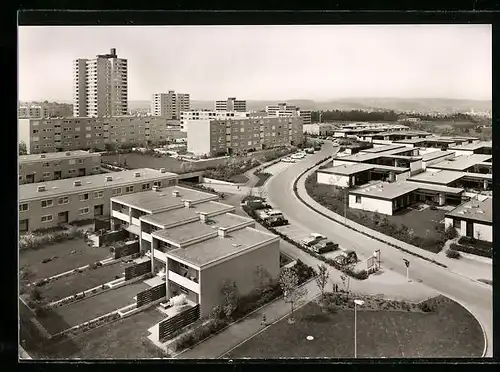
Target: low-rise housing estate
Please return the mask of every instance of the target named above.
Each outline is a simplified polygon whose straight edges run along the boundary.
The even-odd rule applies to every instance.
[[[28,184],[20,185],[18,190],[19,198],[19,228],[21,232],[40,229],[51,228],[61,224],[69,223],[74,221],[92,219],[98,217],[110,216],[109,203],[111,197],[124,194],[130,194],[151,189],[155,186],[164,187],[178,184],[178,174],[166,172],[164,168],[159,170],[144,168],[140,169],[68,179],[55,180],[36,184]]]
[[[100,174],[101,153],[78,151],[71,151],[41,154],[25,155],[19,156],[18,160],[19,178],[19,184],[43,182],[48,181],[76,177],[82,177],[95,174]]]
[[[445,224],[446,228],[450,226],[454,227],[460,235],[484,241],[493,242],[492,229],[492,223],[493,205],[492,198],[486,198],[483,200],[479,200],[474,198],[469,201],[461,205],[449,212],[445,215]]]

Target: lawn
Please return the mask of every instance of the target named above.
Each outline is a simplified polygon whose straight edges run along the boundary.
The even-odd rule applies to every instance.
[[[31,281],[38,279],[45,278],[96,262],[112,256],[108,247],[97,248],[89,247],[83,239],[73,239],[63,242],[46,246],[36,249],[24,250],[19,252],[19,268],[27,267],[30,274],[27,279]],[[42,260],[54,257],[58,257],[47,263],[42,263]]]
[[[244,183],[248,182],[248,178],[243,174],[237,174],[239,175],[235,175],[230,178],[230,181],[236,183],[240,183],[244,184]]]
[[[66,297],[98,286],[104,283],[110,282],[118,277],[123,277],[125,268],[131,265],[120,262],[114,264],[87,270],[81,273],[77,273],[70,276],[53,281],[39,287],[42,299],[48,303],[49,302],[55,301]]]
[[[69,359],[75,358],[88,359],[143,359],[164,357],[163,352],[151,343],[146,337],[150,334],[147,330],[155,324],[162,320],[165,316],[155,308],[151,308],[145,311],[103,326],[70,340],[65,341],[51,347],[48,353],[51,358],[60,359],[66,358]]]
[[[440,252],[446,239],[444,237],[444,220],[446,211],[441,209],[434,210],[427,206],[421,210],[417,210],[413,208],[405,208],[397,211],[391,216],[373,212],[349,208],[347,211],[347,218],[368,227],[398,239],[430,251],[436,253]],[[343,215],[345,206],[344,199],[344,191],[329,185],[316,184],[316,173],[306,179],[306,188],[310,196],[317,202],[327,208],[339,214]],[[387,225],[383,226],[379,224],[383,220],[394,228],[389,229]],[[401,229],[407,228],[406,232],[402,234]],[[418,204],[411,206],[415,208]]]
[[[54,334],[74,326],[101,316],[130,304],[134,303],[133,297],[139,292],[150,287],[142,282],[138,282],[108,291],[86,299],[57,308],[45,314],[37,317],[50,334]]]
[[[255,175],[259,178],[259,179],[255,186],[255,187],[259,187],[263,185],[267,180],[267,179],[271,177],[271,174],[269,173],[259,173]]]
[[[357,311],[357,353],[359,358],[375,358],[468,357],[481,357],[484,345],[484,338],[479,324],[464,308],[450,300],[439,306],[436,312],[427,313],[396,311]],[[298,310],[295,314],[296,323],[290,325],[285,318],[249,340],[223,357],[228,358],[301,358],[305,357],[318,358],[352,358],[354,354],[354,341],[353,337],[354,315],[353,310],[338,310],[334,313],[323,313],[317,303],[311,302]],[[315,338],[311,342],[305,338],[310,335]]]
[[[292,258],[285,254],[281,252],[280,253],[280,267],[282,267],[292,262]]]

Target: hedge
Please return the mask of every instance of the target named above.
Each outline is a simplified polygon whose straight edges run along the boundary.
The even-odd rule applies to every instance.
[[[492,258],[492,250],[486,251],[482,249],[476,247],[468,246],[453,243],[449,245],[452,250],[453,250],[462,252],[472,254],[479,256],[490,258]]]
[[[42,246],[46,245],[59,243],[68,240],[76,238],[81,238],[85,236],[85,233],[75,228],[72,228],[68,230],[54,232],[50,233],[44,233],[30,232],[19,237],[19,250],[28,249],[36,249]]]

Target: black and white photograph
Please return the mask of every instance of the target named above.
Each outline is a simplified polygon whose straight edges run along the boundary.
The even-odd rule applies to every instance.
[[[256,360],[282,359],[375,360],[385,358],[488,358],[493,356],[493,325],[492,24],[447,24],[115,25],[18,25],[18,237],[19,361],[129,360]]]

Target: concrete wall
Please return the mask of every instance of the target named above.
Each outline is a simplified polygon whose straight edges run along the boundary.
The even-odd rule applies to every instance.
[[[31,141],[30,128],[30,119],[18,119],[18,142],[24,142],[26,145],[26,149],[28,154],[30,154],[30,150],[31,146],[30,141]]]
[[[320,184],[324,184],[337,186],[342,187],[349,187],[349,183],[350,177],[348,176],[336,175],[328,173],[323,173],[319,171],[317,173],[317,183]]]
[[[187,151],[192,153],[196,155],[206,155],[210,154],[211,147],[210,146],[211,139],[210,126],[210,120],[198,120],[196,125],[188,125],[187,130],[187,134],[188,142]]]
[[[334,158],[333,161],[333,167],[335,167],[341,165],[352,165],[357,163],[346,161],[345,161],[337,159]]]
[[[410,172],[402,172],[404,173],[396,174],[396,181],[403,181],[410,177]]]
[[[493,241],[492,232],[492,226],[482,224],[475,222],[473,225],[473,233],[475,238],[481,240],[492,242]],[[460,228],[457,228],[457,232],[462,236],[466,236],[467,221],[461,219],[460,224]],[[445,228],[448,228],[449,226],[453,226],[453,218],[447,217],[445,219]]]
[[[238,289],[240,295],[248,294],[251,290],[255,288],[255,269],[260,265],[267,270],[273,278],[277,278],[279,274],[279,241],[268,245],[224,262],[201,271],[200,286],[201,299],[200,297],[201,313],[202,317],[208,315],[216,305],[221,303],[222,299],[221,288],[225,280],[234,281]]]
[[[349,207],[355,209],[359,209],[374,212],[376,212],[388,215],[392,215],[393,211],[392,205],[392,201],[378,199],[357,195],[361,197],[361,202],[356,204],[356,195],[351,195],[350,193],[349,198]]]
[[[103,212],[102,216],[106,217],[110,215],[110,199],[113,195],[113,189],[117,187],[110,184],[110,186],[97,189],[90,191],[78,191],[78,186],[63,195],[55,197],[51,196],[44,197],[42,191],[36,200],[26,201],[20,201],[20,204],[29,203],[29,210],[24,212],[19,212],[19,222],[28,218],[29,230],[42,229],[49,228],[57,226],[60,222],[58,220],[58,213],[64,212],[68,212],[68,222],[72,222],[77,220],[92,219],[99,216],[94,214],[94,207],[102,205]],[[177,180],[167,177],[158,179],[162,181],[162,186],[166,187],[176,184]],[[53,207],[42,208],[42,200],[53,199]],[[153,184],[153,180],[146,181],[141,179],[140,181],[131,181],[128,185],[139,185],[143,183],[148,183]],[[124,184],[121,195],[135,193],[141,191],[140,187],[136,186],[132,192],[126,193]],[[52,221],[48,222],[41,222],[41,217],[46,215],[52,215]],[[67,204],[59,204],[59,199],[67,195],[69,199]],[[84,201],[80,201],[80,195],[86,193],[90,194],[88,200]],[[79,209],[89,207],[89,213],[84,214],[80,214]],[[96,191],[103,191],[103,196],[98,198],[95,194]]]
[[[410,171],[413,172],[419,170],[421,170],[423,168],[423,164],[422,160],[418,160],[416,161],[410,162]]]
[[[424,170],[428,167],[427,166],[438,163],[442,161],[450,159],[455,157],[455,155],[453,153],[442,157],[437,158],[426,161],[423,162],[423,168]]]
[[[473,151],[471,150],[459,150],[449,149],[449,151],[454,151],[456,156],[460,156],[464,155],[465,156],[469,156],[473,154]]]

